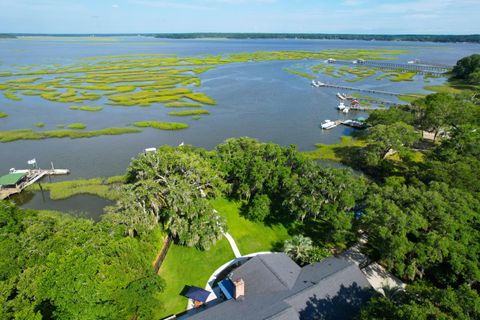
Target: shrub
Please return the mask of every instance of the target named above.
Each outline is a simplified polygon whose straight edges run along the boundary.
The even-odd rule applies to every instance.
[[[267,195],[263,194],[256,194],[251,200],[247,208],[246,213],[246,217],[251,220],[258,221],[262,221],[270,214],[270,210],[271,200]]]

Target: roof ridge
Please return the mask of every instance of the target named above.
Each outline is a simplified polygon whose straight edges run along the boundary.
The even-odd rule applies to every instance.
[[[275,275],[275,276],[286,288],[290,289],[289,285],[282,279],[281,278],[278,273],[273,270],[262,258],[260,254],[259,257],[258,255],[259,259],[262,263],[271,273]],[[297,277],[298,279],[298,274]]]

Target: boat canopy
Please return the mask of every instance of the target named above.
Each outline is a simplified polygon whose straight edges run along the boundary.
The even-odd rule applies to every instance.
[[[19,173],[11,173],[0,177],[0,185],[2,186],[6,186],[15,185],[27,175],[25,172],[21,172]]]

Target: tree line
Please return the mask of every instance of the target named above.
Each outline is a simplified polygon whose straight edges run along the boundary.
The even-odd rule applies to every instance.
[[[480,43],[480,35],[398,35],[376,34],[334,34],[312,33],[159,33],[154,36],[158,38],[181,39],[219,38],[234,39],[314,39],[337,40],[345,40],[386,41],[409,41],[432,42],[459,42]]]

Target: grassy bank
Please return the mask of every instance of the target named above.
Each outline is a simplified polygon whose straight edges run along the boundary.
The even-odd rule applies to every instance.
[[[72,139],[85,138],[89,138],[96,137],[104,135],[119,135],[123,134],[138,133],[142,130],[131,128],[107,128],[105,129],[90,131],[62,130],[40,131],[34,131],[30,129],[25,129],[6,131],[0,131],[0,142],[4,143],[9,142],[20,140],[40,140],[52,138],[68,138]]]
[[[175,122],[169,122],[149,121],[143,121],[141,122],[136,122],[132,123],[133,126],[140,127],[144,128],[147,127],[164,130],[179,130],[188,128],[189,126],[188,124]]]
[[[0,112],[0,118],[4,118],[8,117],[8,114],[4,112]]]
[[[436,93],[441,93],[458,94],[462,93],[462,90],[446,83],[447,84],[441,85],[425,86],[424,89]]]
[[[111,200],[116,200],[120,195],[116,187],[123,182],[124,176],[113,176],[115,177],[103,178],[97,178],[85,180],[73,180],[60,182],[50,183],[34,184],[27,189],[32,191],[49,190],[51,200],[57,200],[66,199],[73,196],[81,194],[88,194]]]
[[[345,160],[350,159],[351,154],[357,152],[361,148],[365,147],[368,144],[363,140],[356,139],[350,136],[342,136],[340,142],[336,144],[316,144],[317,149],[304,153],[310,158],[318,160],[328,160],[340,162],[344,162]]]

